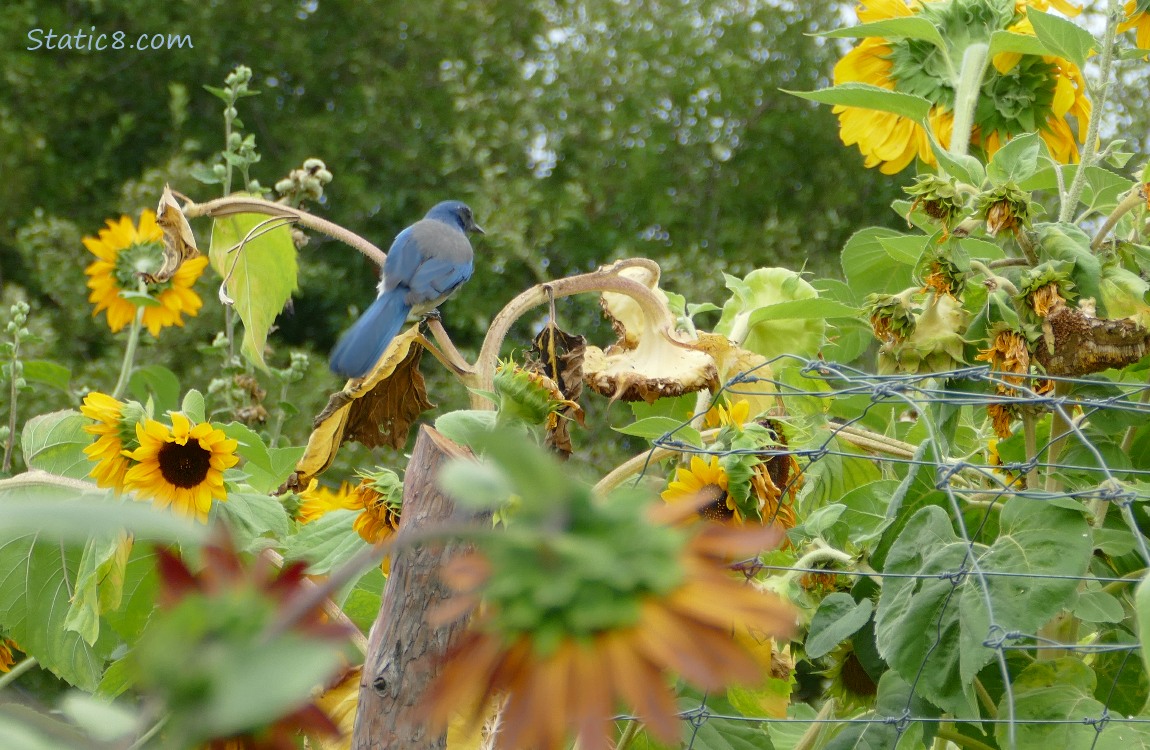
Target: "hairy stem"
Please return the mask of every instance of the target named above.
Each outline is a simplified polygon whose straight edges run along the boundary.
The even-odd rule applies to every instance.
[[[1124,215],[1146,203],[1147,197],[1145,191],[1145,185],[1140,184],[1133,187],[1108,216],[1091,241],[1091,250],[1097,253],[1103,245],[1106,238]]]
[[[142,324],[145,308],[140,306],[130,327],[121,368],[117,382],[111,394],[112,398],[119,399],[123,397],[126,391],[134,365],[136,353],[142,328]]]
[[[968,152],[973,126],[974,116],[983,76],[989,57],[989,46],[985,43],[969,45],[964,51],[958,80],[955,87],[955,102],[953,127],[949,150],[953,156],[965,156]]]
[[[0,676],[0,691],[4,690],[8,685],[15,681],[21,676],[36,666],[38,662],[36,658],[28,655],[27,657],[12,667],[9,672]]]
[[[1078,168],[1061,205],[1059,216],[1059,222],[1070,222],[1086,184],[1086,171],[1095,161],[1100,125],[1110,88],[1117,28],[1123,15],[1120,0],[1109,0],[1107,8],[1107,25],[1102,41],[1102,48],[1100,57],[1098,82],[1093,92],[1094,100],[1082,149]]]

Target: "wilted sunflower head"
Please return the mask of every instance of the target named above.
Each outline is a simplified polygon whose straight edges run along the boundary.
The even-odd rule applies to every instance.
[[[369,544],[379,543],[393,534],[398,530],[402,508],[403,484],[396,473],[388,469],[380,469],[373,472],[360,473],[361,481],[354,491],[356,497],[354,504],[363,510],[354,522],[354,529]]]
[[[107,221],[107,227],[100,230],[97,237],[83,237],[84,246],[98,259],[85,269],[90,290],[89,301],[95,304],[93,315],[106,311],[109,328],[115,333],[133,321],[139,309],[143,308],[143,324],[156,337],[165,326],[183,326],[183,315],[196,316],[203,303],[192,287],[209,262],[207,256],[186,259],[168,281],[152,284],[145,283],[143,276],[156,274],[164,266],[164,235],[152,210],[144,210],[137,228],[128,216]],[[141,306],[135,302],[141,293],[151,299]]]

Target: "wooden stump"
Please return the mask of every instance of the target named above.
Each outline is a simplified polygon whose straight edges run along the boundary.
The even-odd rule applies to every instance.
[[[441,750],[446,747],[446,734],[430,734],[422,725],[411,722],[412,709],[421,705],[425,692],[436,676],[442,658],[466,627],[466,619],[440,627],[429,626],[426,614],[449,597],[450,592],[438,578],[441,566],[466,545],[455,543],[429,543],[400,549],[393,559],[379,614],[372,626],[361,686],[352,746],[353,750]],[[404,479],[403,506],[398,535],[443,523],[451,517],[455,506],[436,486],[436,478],[443,465],[455,458],[471,456],[468,451],[427,426],[420,429]]]

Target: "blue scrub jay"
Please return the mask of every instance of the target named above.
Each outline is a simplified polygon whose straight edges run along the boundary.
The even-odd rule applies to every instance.
[[[361,377],[370,371],[409,318],[427,313],[435,308],[471,277],[473,270],[473,252],[467,232],[485,233],[475,222],[471,209],[460,201],[445,201],[436,205],[420,220],[403,230],[395,239],[387,255],[377,298],[338,343],[332,352],[330,366],[336,374],[350,378]]]

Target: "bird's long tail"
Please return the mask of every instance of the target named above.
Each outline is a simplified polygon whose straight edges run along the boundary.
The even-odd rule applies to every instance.
[[[379,296],[361,316],[348,332],[344,334],[332,352],[330,363],[331,370],[341,376],[349,378],[361,377],[371,370],[403,326],[411,310],[400,292],[388,292]]]

